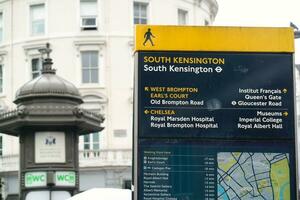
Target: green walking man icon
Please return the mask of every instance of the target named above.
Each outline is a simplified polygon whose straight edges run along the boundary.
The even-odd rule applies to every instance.
[[[151,45],[154,46],[154,44],[152,40],[152,38],[156,38],[155,37],[151,32],[151,30],[149,27],[148,30],[144,35],[145,40],[143,44],[145,46],[148,41],[150,41]]]

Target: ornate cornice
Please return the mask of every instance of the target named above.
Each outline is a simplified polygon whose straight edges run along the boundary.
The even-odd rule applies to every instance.
[[[72,127],[77,129],[78,134],[87,134],[91,132],[100,131],[103,129],[100,125],[104,120],[103,116],[78,107],[73,105],[58,105],[49,104],[45,105],[27,105],[29,106],[21,105],[17,109],[1,113],[0,116],[0,131],[7,134],[17,136],[23,132],[19,130],[25,127],[33,128],[48,125],[48,128],[51,127],[54,129],[62,125],[66,127]]]

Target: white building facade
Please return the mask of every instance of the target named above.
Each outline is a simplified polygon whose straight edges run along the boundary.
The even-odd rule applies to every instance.
[[[297,132],[298,148],[298,165],[299,166],[299,162],[300,156],[299,152],[300,148],[300,138],[299,134],[300,132],[300,64],[296,64],[295,69],[295,74],[296,94],[296,104],[297,108],[296,112],[297,116]],[[298,173],[299,175],[300,173],[299,168],[298,166]]]
[[[71,82],[78,88],[84,100],[84,107],[95,112],[101,113],[105,116],[104,131],[80,137],[80,191],[95,187],[112,187],[119,188],[130,187],[131,183],[132,138],[133,100],[133,42],[134,24],[203,25],[209,25],[214,21],[218,8],[216,0],[81,0],[65,0],[61,1],[47,0],[0,0],[0,111],[8,111],[16,107],[13,103],[15,96],[16,90],[24,84],[39,75],[41,67],[41,56],[38,49],[43,48],[48,41],[53,51],[51,55],[58,75]],[[18,193],[19,188],[18,184],[19,152],[18,138],[0,134],[0,175],[2,183],[1,193],[3,197]]]

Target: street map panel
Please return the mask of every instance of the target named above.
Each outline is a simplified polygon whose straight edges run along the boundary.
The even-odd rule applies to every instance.
[[[250,199],[257,200],[290,200],[290,179],[289,154],[285,153],[263,153],[229,152],[222,152],[217,154],[218,170],[218,200],[246,200]]]

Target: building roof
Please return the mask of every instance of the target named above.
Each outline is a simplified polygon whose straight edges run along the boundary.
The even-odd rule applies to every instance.
[[[17,104],[24,101],[29,100],[40,98],[47,98],[52,97],[50,98],[68,99],[74,101],[78,103],[83,103],[81,96],[77,88],[73,84],[66,80],[56,75],[55,70],[51,68],[52,64],[51,59],[47,58],[43,64],[43,68],[41,76],[38,77],[24,84],[16,93],[16,98],[14,102]]]
[[[17,91],[15,102],[17,105],[17,109],[0,114],[0,131],[7,134],[17,136],[21,134],[26,134],[25,128],[29,128],[32,130],[57,130],[59,129],[68,130],[72,129],[80,135],[84,134],[88,134],[92,132],[97,132],[102,130],[101,124],[104,120],[103,116],[78,107],[83,101],[77,88],[71,83],[56,75],[55,71],[52,67],[52,60],[49,56],[50,49],[46,49],[48,52],[48,56],[43,63],[42,75],[26,83]]]

